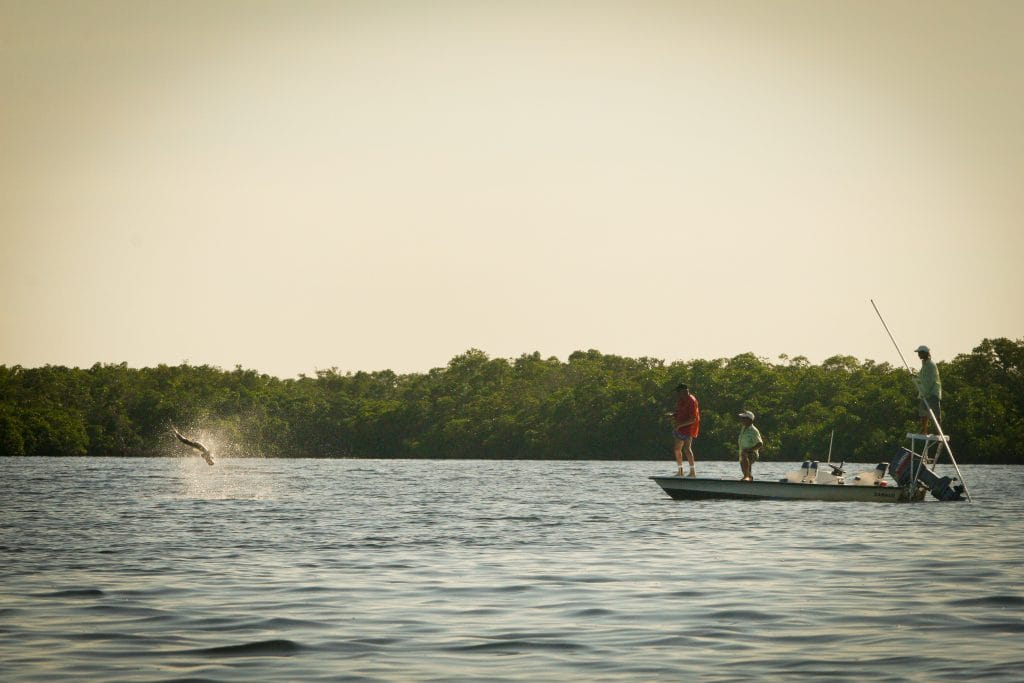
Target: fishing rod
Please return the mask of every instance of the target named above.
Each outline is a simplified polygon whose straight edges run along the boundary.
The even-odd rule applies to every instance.
[[[930,417],[936,428],[948,454],[962,486],[964,487],[964,493],[968,501],[972,500],[965,482],[949,444],[949,439],[945,434],[938,419],[931,406],[927,401],[918,382],[914,381],[918,396],[927,410]],[[910,367],[873,299],[869,299],[872,305],[903,363],[907,370],[913,375],[913,371]],[[923,465],[924,457],[922,456],[918,469],[915,473],[914,480],[916,484],[918,470]],[[927,451],[927,441],[923,453]]]

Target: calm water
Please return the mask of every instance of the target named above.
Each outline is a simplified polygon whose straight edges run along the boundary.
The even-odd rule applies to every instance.
[[[464,461],[224,460],[211,469],[199,459],[0,459],[0,680],[218,680],[699,680],[1019,681],[1024,667],[1024,467],[964,467],[975,502],[902,506],[848,503],[671,500],[646,476],[671,472],[671,463],[580,463]],[[701,463],[702,475],[739,477],[736,463]],[[791,464],[759,463],[757,474],[781,475]]]

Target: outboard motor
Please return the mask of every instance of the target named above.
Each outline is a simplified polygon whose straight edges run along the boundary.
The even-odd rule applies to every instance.
[[[918,484],[928,489],[937,500],[944,501],[958,501],[963,500],[964,486],[961,484],[953,485],[953,479],[947,476],[940,477],[927,467],[921,466],[918,472]],[[920,456],[904,448],[891,462],[890,469],[893,477],[901,487],[908,487],[912,482],[915,469],[920,465]]]

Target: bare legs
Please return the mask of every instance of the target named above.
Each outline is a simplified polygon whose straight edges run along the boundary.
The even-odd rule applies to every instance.
[[[678,466],[678,475],[683,477],[683,457],[684,451],[689,467],[689,472],[688,477],[695,477],[695,460],[692,448],[692,438],[684,440],[675,437],[674,442],[674,453]]]
[[[746,453],[742,453],[739,459],[743,476],[742,481],[753,481],[752,472],[752,467],[754,459]]]

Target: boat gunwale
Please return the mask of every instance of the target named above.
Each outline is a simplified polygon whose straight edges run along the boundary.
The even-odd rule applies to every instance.
[[[871,502],[894,503],[908,502],[906,494],[901,488],[892,486],[862,486],[847,484],[772,481],[768,480],[752,481],[689,477],[681,477],[677,475],[650,476],[670,497],[677,500],[696,499],[799,500],[831,502]],[[823,495],[785,495],[784,488],[821,491]],[[835,497],[824,492],[843,493],[842,497]],[[690,483],[707,488],[693,488]],[[886,493],[879,495],[880,490]]]

